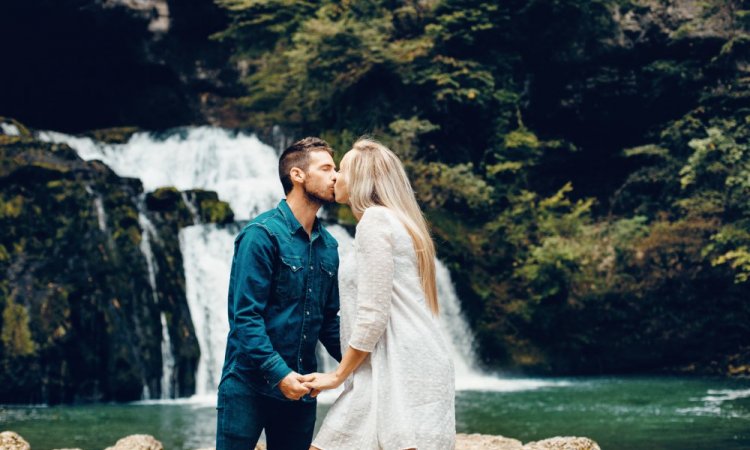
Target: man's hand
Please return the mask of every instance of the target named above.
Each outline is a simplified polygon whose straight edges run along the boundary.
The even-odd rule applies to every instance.
[[[293,371],[280,381],[278,386],[284,396],[291,400],[298,400],[310,392],[310,389],[304,386],[303,383],[311,379],[310,375],[303,376]]]
[[[303,382],[303,386],[312,390],[311,395],[312,397],[316,397],[320,391],[324,390],[335,389],[344,381],[338,377],[334,371],[330,373],[314,373],[305,376],[305,382]]]

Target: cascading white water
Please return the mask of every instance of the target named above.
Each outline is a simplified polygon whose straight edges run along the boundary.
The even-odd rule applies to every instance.
[[[196,396],[200,397],[215,396],[221,373],[227,336],[229,330],[227,312],[227,296],[233,251],[234,231],[211,224],[205,224],[185,228],[180,231],[180,247],[183,255],[188,305],[201,352],[196,377]]]
[[[149,279],[149,284],[151,288],[153,300],[155,304],[159,304],[156,278],[156,274],[158,270],[158,266],[154,257],[151,243],[152,239],[156,244],[160,242],[159,237],[153,224],[143,212],[139,210],[139,223],[143,231],[140,245],[140,249],[146,260]],[[174,390],[174,375],[175,361],[174,354],[168,330],[165,312],[160,312],[160,321],[162,328],[161,357],[162,355],[162,376],[160,385],[161,389],[160,399],[167,399],[172,398]],[[142,209],[142,205],[139,205],[139,209]]]
[[[222,200],[229,201],[237,220],[246,220],[259,214],[267,204],[275,204],[283,191],[277,173],[277,155],[274,149],[263,143],[254,135],[217,128],[204,126],[177,129],[165,134],[135,133],[125,144],[105,144],[86,137],[79,137],[48,131],[38,133],[39,139],[52,142],[65,143],[75,149],[82,158],[87,160],[96,159],[101,160],[121,176],[136,177],[141,180],[146,192],[165,186],[173,186],[180,190],[199,188],[216,191]]]
[[[181,190],[197,188],[217,191],[221,199],[229,202],[238,220],[248,219],[275,206],[281,196],[282,189],[276,173],[277,155],[274,149],[258,140],[255,136],[209,127],[182,128],[160,136],[136,132],[126,144],[102,144],[89,139],[52,132],[39,133],[41,139],[67,143],[85,159],[100,159],[120,175],[140,178],[147,192],[163,186],[174,186]],[[180,230],[180,246],[183,256],[188,302],[201,353],[196,379],[196,400],[214,401],[223,361],[228,326],[226,298],[236,229],[229,229],[210,224],[200,224]],[[461,312],[460,305],[448,271],[438,260],[437,271],[438,294],[442,310],[442,324],[451,344],[449,350],[456,364],[456,389],[507,391],[530,389],[561,383],[536,380],[506,379],[478,371],[471,331]],[[330,226],[329,230],[340,242],[339,251],[348,251],[352,237],[341,226]],[[336,362],[319,351],[321,370],[331,370]],[[320,400],[331,401],[333,397],[325,396]]]
[[[0,130],[4,134],[10,136],[20,136],[20,130],[15,124],[2,122],[4,123],[0,123]]]
[[[188,197],[184,191],[181,191],[180,194],[183,201],[190,213],[192,217],[194,224],[200,224],[201,220],[198,209],[194,202],[190,199]]]

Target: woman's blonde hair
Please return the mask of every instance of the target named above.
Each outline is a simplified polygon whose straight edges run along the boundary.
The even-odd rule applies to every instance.
[[[347,156],[346,172],[349,188],[349,200],[352,211],[359,216],[369,207],[377,205],[387,207],[398,216],[406,228],[412,239],[417,259],[418,270],[427,305],[436,316],[439,311],[436,285],[435,248],[430,235],[427,222],[417,203],[414,193],[403,166],[397,155],[381,143],[369,138],[360,138],[353,145]]]

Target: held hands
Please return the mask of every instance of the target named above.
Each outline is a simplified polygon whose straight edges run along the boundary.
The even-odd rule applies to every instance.
[[[344,380],[338,377],[334,371],[330,373],[314,373],[306,375],[308,379],[301,385],[311,390],[310,395],[314,398],[323,390],[328,390],[337,388]]]
[[[301,375],[293,371],[280,381],[278,386],[284,396],[291,400],[298,400],[310,392],[310,388],[306,387],[303,383],[313,380],[312,374],[306,375]]]

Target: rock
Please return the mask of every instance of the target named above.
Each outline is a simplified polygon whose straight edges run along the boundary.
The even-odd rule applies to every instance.
[[[460,433],[456,435],[456,445],[455,450],[570,450],[601,450],[598,444],[590,439],[582,437],[555,437],[529,443],[524,446],[520,440],[504,437],[499,435],[469,434]],[[254,450],[266,450],[265,443],[259,443]],[[215,450],[210,447],[197,450]]]
[[[523,446],[522,442],[518,440],[501,436],[486,435],[474,433],[476,434],[457,434],[456,439],[456,450],[478,450],[482,449],[505,450],[522,450]]]
[[[21,436],[14,432],[10,431],[5,431],[0,433],[0,450],[30,450],[30,446],[28,442],[24,440]]]
[[[115,445],[106,449],[107,450],[165,450],[162,444],[152,436],[148,435],[137,434],[128,436],[117,441]]]
[[[0,40],[14,43],[6,52],[4,61],[14,61],[14,69],[0,72],[0,86],[15,86],[14,92],[4,92],[2,109],[38,127],[70,131],[79,131],[93,128],[136,125],[151,129],[160,129],[192,123],[224,123],[236,114],[229,99],[240,88],[238,68],[230,60],[229,45],[208,37],[228,26],[225,12],[211,0],[180,2],[168,0],[78,0],[48,3],[42,18],[33,2],[17,2],[5,8],[0,19]],[[64,58],[53,47],[42,42],[64,43],[71,53]],[[36,67],[28,55],[36,55],[42,63]]]
[[[162,335],[161,312],[165,315],[175,357],[175,390],[167,395],[190,396],[195,390],[195,369],[200,353],[187,305],[182,260],[173,255],[179,255],[179,228],[194,222],[178,191],[173,195],[182,206],[182,215],[151,212],[141,205],[142,185],[138,179],[120,177],[100,161],[85,161],[68,145],[42,142],[24,132],[25,127],[11,119],[3,118],[1,123],[6,140],[0,139],[0,227],[3,231],[3,241],[0,245],[0,312],[12,313],[18,336],[31,336],[32,340],[20,339],[13,352],[0,351],[0,365],[8,369],[0,371],[0,403],[64,403],[80,401],[133,401],[141,398],[145,383],[151,395],[161,396],[162,362],[161,343]],[[153,216],[159,236],[148,234],[156,263],[158,291],[155,296],[150,283],[146,254],[142,247],[147,214]],[[206,204],[205,217],[227,221],[231,210],[223,207],[215,193],[206,192],[200,197]]]
[[[582,437],[554,437],[539,441],[531,442],[523,446],[522,450],[601,450],[598,444],[590,439]]]
[[[518,440],[497,435],[469,434],[463,434],[459,433],[456,437],[456,450],[478,450],[482,449],[503,450],[600,450],[600,447],[593,441],[587,438],[579,437],[555,437],[529,443],[524,445]]]

